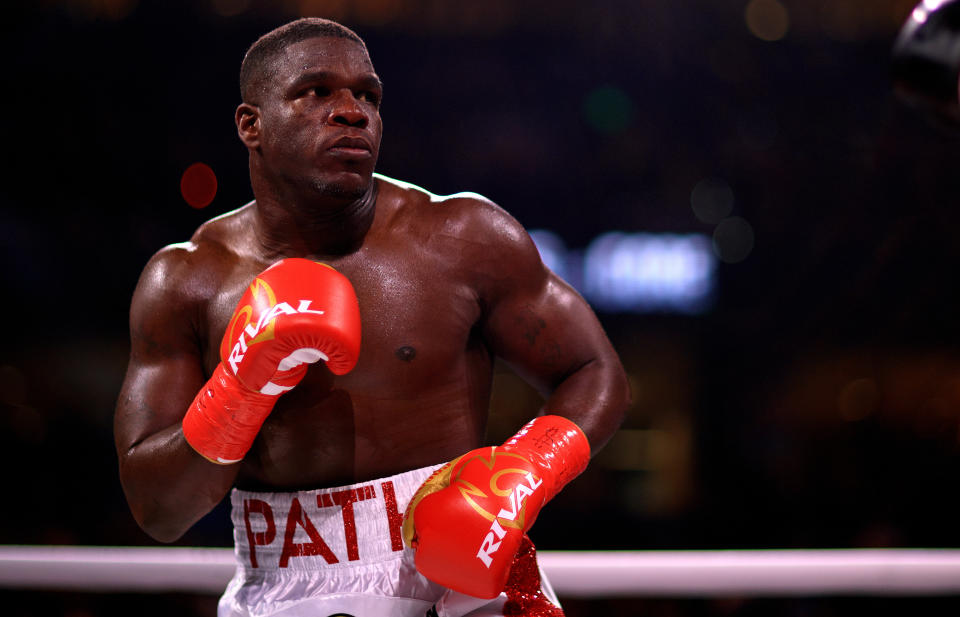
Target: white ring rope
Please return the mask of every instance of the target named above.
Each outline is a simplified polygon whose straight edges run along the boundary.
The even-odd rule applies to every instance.
[[[944,595],[960,593],[960,549],[834,549],[820,550],[638,551],[594,552],[539,551],[539,561],[559,596],[593,598],[619,596],[812,596],[835,595]],[[80,590],[92,592],[187,592],[220,594],[236,568],[232,549],[149,547],[78,547],[0,546],[0,588]]]

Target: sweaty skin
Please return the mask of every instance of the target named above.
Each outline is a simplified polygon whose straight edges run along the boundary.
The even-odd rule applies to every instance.
[[[510,215],[475,193],[438,197],[420,188],[373,173],[382,130],[379,113],[380,85],[364,47],[348,39],[319,36],[296,43],[274,62],[272,76],[253,100],[242,103],[235,114],[239,136],[249,151],[254,202],[203,224],[188,242],[162,248],[146,266],[135,291],[130,312],[131,357],[115,414],[115,433],[122,482],[135,519],[155,539],[172,542],[223,499],[232,486],[255,490],[295,490],[357,483],[452,459],[483,444],[495,356],[504,360],[546,396],[545,411],[570,418],[584,430],[595,453],[619,427],[630,398],[623,369],[597,319],[584,300],[543,265],[529,236]],[[349,278],[357,293],[361,314],[363,347],[355,370],[337,378],[320,363],[311,367],[301,384],[278,400],[243,462],[216,466],[193,451],[184,439],[179,425],[192,399],[216,367],[221,337],[242,293],[258,273],[284,257],[304,257],[328,263]]]

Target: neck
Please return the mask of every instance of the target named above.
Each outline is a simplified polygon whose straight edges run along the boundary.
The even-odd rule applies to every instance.
[[[333,195],[314,195],[308,200],[298,200],[269,194],[263,195],[255,193],[256,203],[256,221],[255,232],[259,242],[269,257],[316,256],[338,257],[352,253],[359,249],[374,220],[378,188],[376,180],[371,180],[369,187],[359,198],[349,198]]]

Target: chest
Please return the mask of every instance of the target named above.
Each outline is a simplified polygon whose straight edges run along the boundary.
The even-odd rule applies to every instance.
[[[370,247],[348,257],[324,261],[349,278],[357,295],[361,318],[361,355],[354,371],[338,379],[341,387],[352,390],[389,391],[395,392],[407,388],[417,390],[424,380],[434,381],[445,373],[459,370],[467,349],[478,344],[475,336],[476,326],[481,316],[480,304],[470,284],[468,273],[453,260],[426,250],[399,250],[395,247]],[[217,365],[220,341],[242,295],[265,264],[239,261],[210,303],[206,313],[205,363],[209,372]]]

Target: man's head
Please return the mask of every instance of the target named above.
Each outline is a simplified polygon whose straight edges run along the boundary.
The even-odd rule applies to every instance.
[[[240,137],[250,152],[251,181],[258,200],[272,194],[288,203],[320,196],[358,199],[370,191],[382,130],[379,108],[382,87],[363,41],[348,28],[328,20],[308,18],[292,22],[261,37],[246,54],[241,70],[241,91],[243,98],[235,117]]]
[[[257,104],[270,75],[272,62],[289,46],[309,38],[320,37],[331,37],[349,39],[366,48],[364,41],[352,30],[336,22],[321,18],[309,17],[292,21],[269,32],[253,43],[244,56],[240,71],[239,82],[242,100],[246,103]]]

